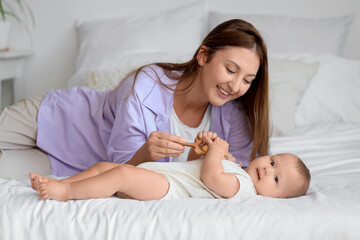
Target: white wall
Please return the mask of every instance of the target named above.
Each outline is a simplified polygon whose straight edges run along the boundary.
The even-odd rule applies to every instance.
[[[34,34],[34,54],[27,59],[24,70],[25,86],[24,97],[28,97],[50,89],[66,87],[68,79],[74,74],[77,51],[77,41],[73,23],[77,19],[88,19],[105,18],[135,14],[141,12],[155,12],[190,3],[196,0],[154,0],[150,1],[144,0],[101,0],[27,0],[32,8],[36,19],[36,28]],[[313,17],[337,16],[352,13],[358,14],[353,24],[342,56],[360,59],[360,6],[360,0],[275,0],[271,1],[265,0],[208,0],[208,10],[215,10],[220,12],[239,13],[265,13]],[[24,40],[24,35],[15,28],[11,39],[10,48],[16,49],[29,47],[29,43]]]

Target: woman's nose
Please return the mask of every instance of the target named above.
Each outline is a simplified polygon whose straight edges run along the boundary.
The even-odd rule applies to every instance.
[[[238,95],[242,96],[247,92],[250,87],[250,84],[246,84],[241,75],[241,77],[236,78],[229,82],[229,86],[231,91],[231,94],[240,94]]]
[[[234,79],[233,81],[229,82],[229,87],[231,91],[231,94],[234,94],[240,91],[241,85],[240,80],[238,79]]]

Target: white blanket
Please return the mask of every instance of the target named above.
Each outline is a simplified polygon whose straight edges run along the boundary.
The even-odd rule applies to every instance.
[[[300,156],[310,169],[312,174],[312,181],[307,196],[291,199],[274,199],[258,196],[246,200],[224,199],[219,200],[203,199],[167,200],[140,202],[139,201],[114,198],[61,202],[46,200],[39,200],[37,193],[31,189],[28,180],[23,181],[0,179],[0,239],[359,239],[360,233],[360,124],[349,125],[333,126],[322,125],[298,130],[298,136],[271,138],[271,153],[291,152]]]

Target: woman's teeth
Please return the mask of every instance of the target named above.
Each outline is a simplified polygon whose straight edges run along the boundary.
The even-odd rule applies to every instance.
[[[231,94],[228,93],[218,86],[217,86],[221,93],[222,93],[227,96]]]

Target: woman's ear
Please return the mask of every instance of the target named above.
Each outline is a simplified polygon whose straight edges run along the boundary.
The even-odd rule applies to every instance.
[[[199,65],[202,66],[207,62],[208,55],[207,52],[207,47],[204,45],[202,45],[199,49],[197,55],[197,60]]]

